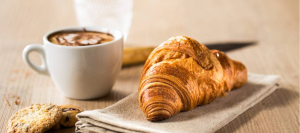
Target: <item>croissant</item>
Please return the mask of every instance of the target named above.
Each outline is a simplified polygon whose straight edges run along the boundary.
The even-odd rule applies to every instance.
[[[167,119],[176,114],[182,111],[188,111],[200,105],[208,104],[218,97],[225,96],[227,91],[243,86],[247,80],[247,68],[240,62],[232,60],[223,52],[216,50],[209,50],[206,46],[187,36],[177,36],[169,39],[153,50],[149,56],[144,66],[138,91],[139,95],[139,104],[148,121],[159,121]]]

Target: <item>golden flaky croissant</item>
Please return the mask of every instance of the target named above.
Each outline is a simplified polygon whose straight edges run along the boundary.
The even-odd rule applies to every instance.
[[[225,96],[227,91],[240,87],[246,83],[247,79],[247,69],[242,63],[232,60],[223,52],[216,50],[210,50],[204,45],[189,37],[183,36],[178,36],[171,38],[153,50],[153,51],[149,56],[144,66],[139,87],[139,103],[141,108],[149,121],[158,121],[166,119],[181,111],[188,111],[200,105],[211,103],[217,97]]]

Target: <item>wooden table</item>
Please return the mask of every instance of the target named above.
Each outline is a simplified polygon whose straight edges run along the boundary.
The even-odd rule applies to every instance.
[[[217,132],[283,132],[290,133],[299,131],[299,26],[298,0],[262,0],[240,1],[235,0],[219,1],[215,0],[199,1],[187,1],[181,0],[175,1],[167,0],[161,1],[157,0],[141,1],[135,0],[134,10],[134,16],[132,21],[132,25],[126,45],[151,45],[156,46],[173,35],[187,35],[192,37],[203,43],[230,41],[237,41],[254,40],[258,42],[255,45],[232,51],[227,53],[231,58],[242,61],[248,68],[249,72],[265,74],[276,74],[281,76],[280,88],[258,104],[244,113],[222,128]],[[84,101],[79,101],[65,98],[55,86],[50,78],[36,73],[23,63],[21,54],[24,47],[29,44],[34,43],[42,43],[42,37],[46,32],[63,27],[77,25],[72,0],[33,0],[29,1],[21,0],[2,0],[0,6],[0,102],[0,132],[6,132],[6,124],[8,120],[17,110],[35,103],[72,104],[79,106],[86,110],[105,108],[130,94],[138,89],[139,78],[143,67],[142,65],[122,69],[118,79],[110,94],[100,99]],[[35,53],[31,56],[35,61],[40,62],[38,54]],[[74,128],[68,128],[57,132],[74,132]],[[14,103],[16,96],[20,96],[20,105]]]

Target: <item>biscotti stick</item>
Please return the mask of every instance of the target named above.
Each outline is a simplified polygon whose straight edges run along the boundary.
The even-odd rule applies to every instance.
[[[123,66],[127,66],[143,63],[146,61],[150,53],[153,51],[154,47],[125,47],[123,53],[124,51],[123,56],[123,60],[122,64]]]

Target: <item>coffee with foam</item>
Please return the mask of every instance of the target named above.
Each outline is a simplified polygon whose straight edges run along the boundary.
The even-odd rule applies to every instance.
[[[55,44],[67,46],[85,46],[92,45],[101,44],[115,40],[114,39],[114,38],[111,34],[93,31],[85,31],[85,29],[82,30],[84,31],[69,31],[63,32],[65,31],[54,33],[49,36],[48,40]]]

